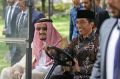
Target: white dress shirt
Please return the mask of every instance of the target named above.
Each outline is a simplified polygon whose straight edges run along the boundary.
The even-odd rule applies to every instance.
[[[107,56],[106,60],[107,58],[106,63],[108,65],[106,65],[107,79],[113,79],[114,67],[114,62],[115,52],[115,48],[117,41],[119,37],[120,31],[116,28],[118,28],[118,24],[116,24],[116,25],[111,34],[110,39],[108,45],[107,52]],[[118,23],[120,23],[120,19],[119,22]]]

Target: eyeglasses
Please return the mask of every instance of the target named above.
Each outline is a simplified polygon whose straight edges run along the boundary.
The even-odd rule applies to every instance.
[[[37,27],[36,30],[40,31],[41,30],[46,31],[47,29],[47,27]]]

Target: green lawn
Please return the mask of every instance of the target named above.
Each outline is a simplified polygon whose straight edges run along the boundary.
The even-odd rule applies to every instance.
[[[4,26],[4,22],[0,17],[0,37],[4,37],[2,35],[2,31]]]
[[[5,58],[6,52],[8,52],[8,47],[5,42],[0,42],[0,72],[1,70],[1,69],[5,67],[10,65],[9,62],[7,62]],[[5,37],[2,35],[3,28],[4,26],[4,22],[1,18],[0,21],[0,38],[1,38]]]
[[[53,23],[55,26],[55,27],[62,36],[67,36],[68,38],[69,30],[69,17],[67,16],[63,16],[61,17],[53,17],[52,20],[53,18]]]
[[[52,17],[53,23],[55,27],[63,37],[68,37],[69,31],[69,20],[68,16],[58,16],[60,17],[55,16],[57,17]],[[5,67],[10,65],[9,62],[8,63],[5,59],[5,55],[8,50],[8,46],[4,43],[6,42],[0,42],[0,72],[1,70],[1,69]],[[2,35],[2,31],[4,26],[4,21],[0,19],[0,38],[5,36]]]
[[[0,41],[0,72],[1,70],[1,69],[10,65],[10,64],[7,60],[6,62],[5,56],[8,51],[8,47],[5,43],[1,43]]]

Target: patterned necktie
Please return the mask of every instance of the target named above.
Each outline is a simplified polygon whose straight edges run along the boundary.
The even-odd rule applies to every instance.
[[[7,22],[9,25],[11,18],[12,6],[10,6],[9,9],[7,17]]]
[[[12,26],[10,25],[11,21],[11,18],[12,6],[10,6],[7,14],[6,27],[7,25],[7,34],[11,34],[11,32]]]
[[[24,19],[25,13],[22,13],[19,19],[18,24],[18,29],[19,31],[21,27],[22,28],[24,21]]]
[[[120,79],[120,26],[118,26],[119,34],[119,35],[116,45],[115,49],[115,53],[114,66],[114,71],[113,75],[114,73],[113,79]]]

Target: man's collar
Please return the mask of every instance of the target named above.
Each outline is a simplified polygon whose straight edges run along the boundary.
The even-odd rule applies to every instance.
[[[76,8],[76,9],[81,7],[80,3],[78,6],[75,6],[74,4],[74,8]]]
[[[80,36],[80,40],[83,40],[81,41],[85,40],[89,40],[90,41],[93,37],[94,35],[95,37],[95,33],[93,32],[91,32],[90,35],[85,38],[82,37],[84,36]]]
[[[28,9],[24,11],[22,11],[22,13],[27,14],[28,13]]]
[[[120,19],[118,19],[118,28],[120,31]]]

